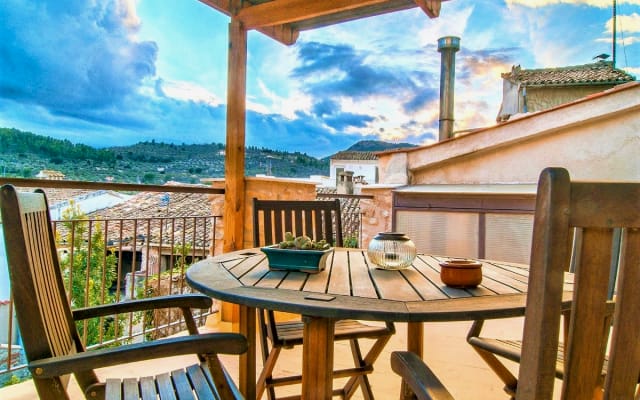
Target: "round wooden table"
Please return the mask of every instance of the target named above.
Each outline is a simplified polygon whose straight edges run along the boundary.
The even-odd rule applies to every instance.
[[[304,333],[302,394],[304,399],[330,399],[332,387],[333,351],[333,334],[335,321],[343,319],[407,322],[407,349],[423,356],[423,322],[486,319],[519,316],[524,314],[528,276],[528,265],[482,260],[483,280],[478,287],[470,289],[450,288],[440,281],[440,263],[449,257],[419,254],[409,269],[392,271],[379,269],[369,261],[365,250],[337,248],[327,262],[327,269],[315,274],[293,271],[270,271],[265,255],[258,249],[248,249],[220,255],[200,261],[191,266],[186,273],[188,283],[199,291],[220,300],[240,305],[239,330],[249,338],[255,337],[256,321],[256,307],[301,314],[305,323]],[[240,373],[240,388],[248,400],[255,398],[256,355],[255,342],[250,340],[250,350],[241,358]],[[572,290],[572,282],[568,274],[566,285],[567,292]]]

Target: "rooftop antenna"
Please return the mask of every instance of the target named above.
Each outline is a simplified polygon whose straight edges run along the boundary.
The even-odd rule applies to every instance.
[[[613,0],[613,33],[612,54],[612,67],[615,68],[616,66],[616,31],[617,25],[616,21],[617,11],[617,0]]]

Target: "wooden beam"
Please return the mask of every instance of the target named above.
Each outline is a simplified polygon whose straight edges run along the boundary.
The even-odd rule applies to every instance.
[[[224,226],[223,251],[227,252],[242,249],[243,245],[245,198],[245,137],[246,115],[246,79],[247,57],[247,31],[239,20],[232,18],[229,28],[228,85],[227,90],[227,122],[225,168],[225,199],[223,220]]]
[[[242,8],[236,16],[243,22],[246,30],[262,27],[285,24],[349,10],[385,2],[386,0],[330,0],[320,1],[298,0],[276,0],[268,2],[262,3],[249,7]]]
[[[436,18],[440,15],[441,4],[442,0],[415,0],[415,3],[431,18]]]
[[[199,0],[200,2],[213,8],[219,11],[228,16],[232,15],[231,8],[232,10],[232,1],[230,0]]]
[[[292,29],[290,25],[279,25],[275,26],[271,26],[267,27],[259,28],[257,30],[267,36],[285,45],[290,45],[294,44],[297,40],[299,36],[299,31]]]

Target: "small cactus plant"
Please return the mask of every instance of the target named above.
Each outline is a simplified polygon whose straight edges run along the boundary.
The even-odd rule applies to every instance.
[[[294,237],[291,232],[285,232],[285,240],[279,243],[279,248],[286,249],[311,250],[326,250],[330,248],[330,244],[324,239],[317,241],[312,240],[312,239],[305,235]]]

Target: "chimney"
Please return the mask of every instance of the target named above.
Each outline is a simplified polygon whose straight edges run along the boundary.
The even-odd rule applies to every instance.
[[[441,54],[441,69],[440,92],[440,108],[439,131],[439,142],[452,137],[454,117],[454,94],[455,72],[455,53],[460,49],[460,37],[448,36],[438,39],[438,50]]]

